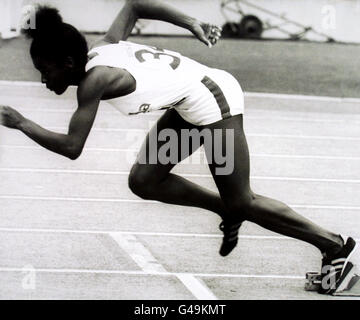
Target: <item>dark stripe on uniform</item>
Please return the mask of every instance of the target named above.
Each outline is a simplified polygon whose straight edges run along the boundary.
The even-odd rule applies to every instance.
[[[230,112],[230,108],[223,93],[221,89],[213,80],[206,76],[201,81],[213,95],[221,111],[222,118],[225,119],[230,118],[231,116]]]

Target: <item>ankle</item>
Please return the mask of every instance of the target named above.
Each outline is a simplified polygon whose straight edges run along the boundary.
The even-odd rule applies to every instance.
[[[323,253],[324,257],[332,257],[337,255],[343,248],[345,244],[345,242],[341,235],[337,235],[331,245],[329,245]]]

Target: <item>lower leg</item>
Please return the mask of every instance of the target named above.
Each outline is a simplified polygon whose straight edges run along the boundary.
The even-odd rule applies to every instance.
[[[290,237],[302,240],[315,246],[323,253],[326,253],[331,255],[338,252],[343,247],[343,242],[340,236],[322,228],[304,217],[300,215],[286,205],[276,200],[257,195],[253,195],[250,207],[249,208],[246,213],[247,220],[255,223],[267,229],[281,234]]]
[[[150,200],[155,200],[166,203],[171,204],[186,206],[196,207],[208,210],[216,213],[223,218],[226,208],[218,193],[213,192],[194,183],[184,178],[174,174],[168,174],[165,178],[160,181],[155,183],[153,180],[151,184],[141,183],[137,183],[130,178],[129,183],[131,190],[140,197]]]
[[[211,161],[208,161],[213,176],[222,198],[229,210],[228,211],[235,220],[239,211],[247,220],[253,222],[265,228],[283,235],[305,241],[315,246],[322,252],[332,254],[340,250],[343,244],[340,236],[335,234],[320,227],[295,212],[290,208],[281,202],[257,195],[251,191],[249,177],[250,169],[249,152],[243,128],[243,117],[239,115],[219,122],[209,127],[211,130],[222,129],[222,142],[219,146],[221,154],[230,154],[229,161],[233,160],[233,170],[231,174],[222,176],[216,174],[216,170],[219,166]],[[215,152],[212,147],[216,144],[214,140],[210,146],[204,142],[205,151],[207,148],[210,152]],[[233,141],[229,141],[226,134],[229,129],[233,134]]]

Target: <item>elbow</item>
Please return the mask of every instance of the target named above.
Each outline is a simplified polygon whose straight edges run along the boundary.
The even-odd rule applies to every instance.
[[[79,154],[70,154],[67,156],[70,160],[74,161],[78,159],[80,157],[81,153],[77,153]]]
[[[127,0],[127,3],[132,7],[132,11],[138,16],[141,17],[142,15],[142,9],[144,4],[144,0]]]
[[[67,152],[66,157],[73,161],[77,160],[80,156],[82,152],[82,148],[72,147],[67,150]]]

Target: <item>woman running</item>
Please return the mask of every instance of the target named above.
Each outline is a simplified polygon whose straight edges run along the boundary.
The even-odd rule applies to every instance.
[[[250,221],[277,233],[304,241],[317,247],[323,255],[322,268],[323,279],[331,277],[320,289],[320,293],[333,293],[350,273],[352,264],[348,263],[357,243],[351,238],[346,239],[316,225],[295,212],[283,203],[254,193],[251,189],[249,179],[249,152],[243,128],[244,99],[240,85],[231,75],[224,71],[210,68],[183,56],[178,53],[126,41],[138,19],[155,19],[165,21],[190,30],[196,37],[209,46],[214,45],[220,36],[220,29],[187,16],[175,9],[157,1],[128,0],[104,37],[92,45],[89,52],[86,40],[76,28],[63,22],[57,10],[49,7],[38,7],[36,14],[37,29],[25,30],[33,40],[30,51],[35,68],[40,71],[42,79],[48,89],[60,95],[71,85],[77,86],[78,108],[72,117],[67,135],[46,130],[9,107],[1,106],[2,125],[21,131],[44,148],[74,160],[80,156],[92,126],[101,100],[107,100],[125,114],[134,114],[168,108],[148,134],[129,175],[129,187],[139,197],[178,205],[198,207],[215,212],[222,217],[221,229],[224,235],[219,254],[226,257],[238,243],[238,231],[243,221]],[[210,168],[219,193],[214,193],[170,172],[176,164],[191,155],[202,143],[204,147]],[[164,149],[173,133],[181,140],[169,147],[176,161],[164,161]],[[186,138],[185,132],[196,135],[199,140]],[[154,138],[157,142],[155,147],[151,144]],[[226,154],[225,161],[220,155]]]

